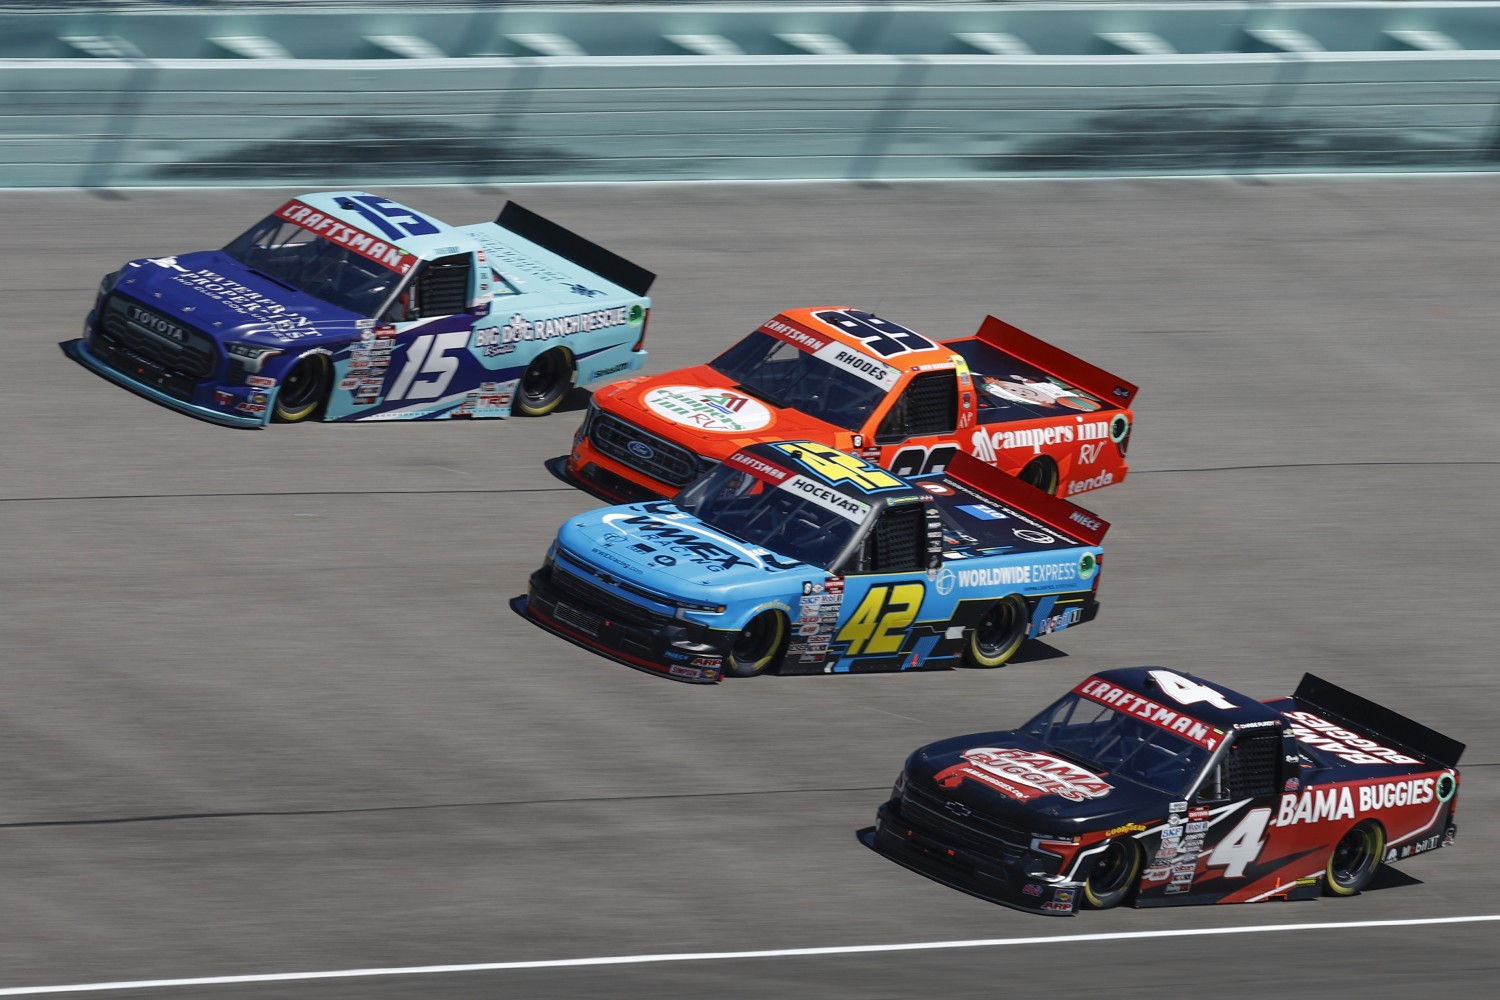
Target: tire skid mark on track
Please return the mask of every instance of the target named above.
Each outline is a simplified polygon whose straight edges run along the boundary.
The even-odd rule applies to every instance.
[[[692,962],[731,961],[772,958],[803,958],[862,954],[1066,944],[1276,932],[1308,932],[1324,930],[1352,930],[1441,925],[1500,921],[1500,914],[1424,918],[1160,930],[949,941],[777,949],[748,951],[659,954],[469,964],[357,969],[294,973],[277,973],[25,987],[0,988],[0,996],[18,996],[116,991],[137,989],[245,984],[393,976],[405,976]]]
[[[809,794],[833,794],[887,791],[887,784],[831,788],[780,789],[596,797],[485,801],[299,810],[254,810],[151,815],[68,820],[40,820],[0,823],[0,830],[48,828],[246,818],[321,816],[476,808],[495,808],[655,801],[742,798],[761,796]]]

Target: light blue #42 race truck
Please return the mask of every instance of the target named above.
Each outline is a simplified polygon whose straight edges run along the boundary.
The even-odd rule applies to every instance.
[[[179,411],[229,426],[260,427],[273,420],[416,420],[546,414],[558,406],[571,387],[626,373],[642,365],[652,273],[511,202],[494,222],[455,227],[370,193],[351,191],[305,194],[286,203],[220,250],[136,260],[104,278],[80,340],[67,345],[69,354],[104,377]]]
[[[1026,641],[1094,619],[1106,521],[960,452],[943,471],[907,480],[825,444],[802,441],[756,444],[735,453],[669,501],[656,501],[603,508],[568,519],[514,610],[550,632],[630,666],[698,684],[761,673],[849,673],[1005,665]]]

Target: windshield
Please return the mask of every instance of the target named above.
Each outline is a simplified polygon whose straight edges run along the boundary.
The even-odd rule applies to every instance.
[[[835,366],[787,342],[757,330],[710,363],[713,369],[733,380],[750,394],[781,408],[792,408],[849,430],[860,429],[886,395],[888,390],[866,381],[854,373]]]
[[[709,525],[746,542],[811,565],[829,570],[857,533],[860,524],[808,498],[783,489],[740,468],[723,464],[682,491],[674,501],[676,506],[691,513]]]
[[[224,247],[224,252],[246,267],[268,278],[340,308],[365,317],[375,317],[402,277],[362,255],[292,223],[270,216]]]
[[[1071,693],[1029,722],[1023,732],[1085,765],[1139,782],[1176,796],[1186,795],[1213,752],[1138,717]]]

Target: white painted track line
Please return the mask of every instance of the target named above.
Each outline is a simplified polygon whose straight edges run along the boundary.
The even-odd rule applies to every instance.
[[[385,976],[413,976],[462,973],[652,964],[699,961],[733,961],[770,958],[795,958],[880,953],[1137,940],[1255,933],[1374,929],[1500,921],[1500,914],[1409,919],[1269,925],[969,940],[748,951],[662,954],[548,960],[241,975],[43,986],[0,988],[0,996],[20,996],[319,980]]]

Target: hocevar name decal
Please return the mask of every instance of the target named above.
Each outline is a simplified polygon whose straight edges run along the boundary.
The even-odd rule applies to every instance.
[[[1054,795],[1073,802],[1101,798],[1109,794],[1111,786],[1094,773],[1067,761],[1043,753],[1014,748],[986,748],[967,749],[963,754],[966,763],[952,765],[935,775],[935,780],[945,788],[955,787],[965,780],[977,781],[1010,797],[1022,801],[1043,795]]]

